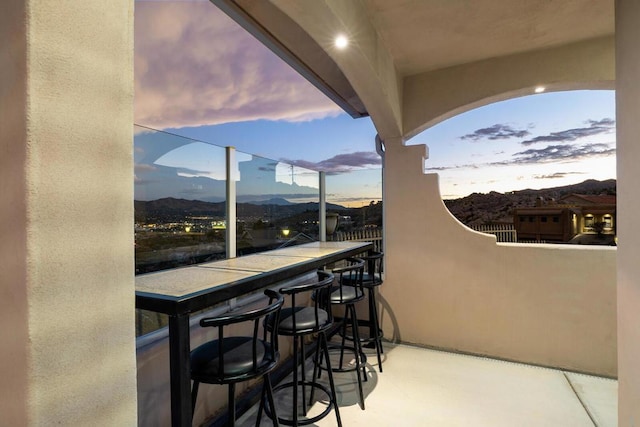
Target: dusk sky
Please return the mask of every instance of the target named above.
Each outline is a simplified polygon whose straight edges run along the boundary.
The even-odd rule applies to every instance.
[[[241,151],[328,173],[328,198],[335,202],[359,206],[381,197],[380,160],[373,145],[376,131],[369,118],[353,119],[208,1],[138,1],[135,13],[135,123],[222,146],[233,146]],[[427,173],[439,173],[442,198],[462,197],[473,192],[510,191],[526,188],[544,188],[580,182],[590,178],[601,179],[615,178],[615,104],[613,91],[579,91],[534,95],[493,104],[457,116],[429,129],[410,140],[407,144],[427,144],[430,156],[425,165]],[[208,170],[201,155],[185,160],[183,149],[162,157],[163,165],[186,164],[194,171]],[[136,158],[136,184],[145,182],[145,173],[158,166],[142,163]]]

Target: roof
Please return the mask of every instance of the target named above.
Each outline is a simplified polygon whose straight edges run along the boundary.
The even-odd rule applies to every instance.
[[[584,203],[588,205],[616,205],[616,195],[592,195],[574,194],[570,194],[559,199],[559,201],[570,201],[570,200],[574,203]]]

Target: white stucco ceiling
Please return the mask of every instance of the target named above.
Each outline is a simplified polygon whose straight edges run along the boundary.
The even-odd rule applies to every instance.
[[[399,0],[362,0],[373,24],[393,59],[398,73],[405,76],[475,61],[566,44],[614,33],[614,0]]]

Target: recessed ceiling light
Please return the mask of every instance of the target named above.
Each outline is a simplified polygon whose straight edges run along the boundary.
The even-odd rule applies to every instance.
[[[346,36],[342,35],[338,35],[335,39],[335,45],[338,49],[342,49],[346,48],[348,44],[348,40]]]
[[[543,86],[539,86],[534,89],[535,94],[536,93],[541,93],[545,91],[547,89]]]

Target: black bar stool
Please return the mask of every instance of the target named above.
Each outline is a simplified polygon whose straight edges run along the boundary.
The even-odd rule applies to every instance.
[[[287,388],[293,388],[293,415],[292,419],[284,418],[277,418],[282,424],[295,426],[312,424],[326,416],[333,408],[335,412],[338,426],[342,425],[338,407],[333,376],[329,375],[330,391],[323,385],[317,382],[314,375],[311,382],[306,380],[304,364],[305,356],[305,337],[317,334],[316,352],[322,351],[327,360],[329,355],[326,335],[326,331],[333,325],[333,318],[330,306],[330,289],[335,277],[330,272],[317,271],[318,280],[310,283],[281,288],[279,293],[291,296],[291,307],[282,308],[279,323],[275,316],[267,318],[267,329],[277,329],[280,336],[293,336],[293,358],[294,362],[293,381],[277,385],[274,390],[278,391]],[[311,406],[314,389],[321,389],[328,397],[328,404],[326,409],[316,417],[306,418],[308,407],[306,397],[306,386],[312,387],[309,402]],[[298,391],[300,387],[302,392],[302,418],[299,417],[298,399]],[[306,297],[310,299],[311,306],[298,306],[297,302]],[[298,375],[298,366],[302,366],[300,379]]]
[[[323,364],[322,356],[315,358],[314,376],[320,374],[319,368],[324,370],[336,372],[349,372],[356,371],[360,403],[361,409],[365,409],[364,395],[362,384],[362,377],[367,382],[366,369],[366,356],[362,350],[358,329],[358,322],[356,313],[355,304],[365,298],[362,282],[365,262],[361,259],[352,257],[346,259],[347,266],[331,269],[336,278],[332,288],[331,297],[331,304],[344,306],[345,310],[340,333],[342,340],[340,345],[331,349],[340,349],[340,357],[338,366],[331,367],[327,365]],[[344,365],[344,352],[353,353],[355,363],[351,365]],[[353,346],[346,346],[347,327],[351,327],[353,335]]]
[[[382,345],[383,332],[380,326],[376,297],[377,288],[383,283],[382,274],[383,259],[384,253],[373,251],[367,256],[358,257],[363,260],[367,267],[366,271],[363,275],[362,284],[363,288],[367,290],[369,309],[369,331],[368,336],[360,336],[360,342],[363,344],[373,344],[376,350],[379,372],[383,373],[381,356],[384,352]],[[353,334],[346,336],[346,339],[353,341]]]
[[[238,313],[229,313],[219,317],[211,318],[203,318],[200,322],[201,327],[218,327],[218,338],[201,345],[191,352],[191,377],[193,381],[192,394],[192,414],[194,410],[200,383],[215,384],[228,384],[228,426],[235,426],[235,383],[263,376],[263,386],[261,403],[256,426],[260,423],[265,393],[270,403],[273,417],[274,425],[278,426],[274,403],[272,386],[269,373],[276,365],[279,359],[279,354],[277,346],[277,328],[280,311],[284,301],[282,296],[272,290],[265,290],[265,295],[269,297],[269,303],[266,307]],[[242,322],[253,322],[253,336],[238,336],[226,337],[224,333],[225,327]],[[276,328],[270,328],[270,333],[264,328],[263,338],[259,337],[259,330],[260,320],[270,315],[275,321]]]

